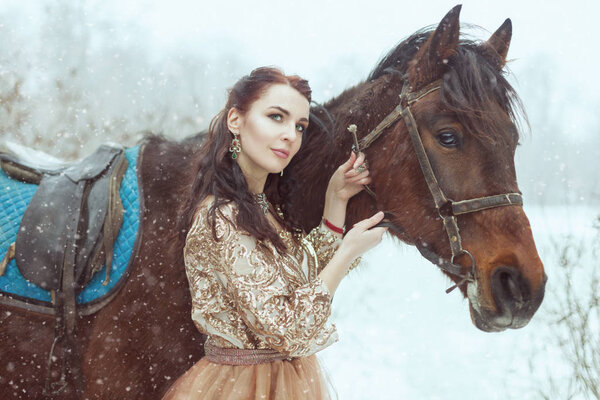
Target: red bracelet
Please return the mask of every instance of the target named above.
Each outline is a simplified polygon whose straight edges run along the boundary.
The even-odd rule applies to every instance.
[[[335,232],[343,235],[345,232],[345,228],[340,228],[334,225],[326,219],[324,217],[323,220],[326,226],[331,230]]]

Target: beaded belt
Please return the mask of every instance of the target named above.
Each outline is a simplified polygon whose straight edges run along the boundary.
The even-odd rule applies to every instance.
[[[205,353],[205,357],[208,361],[219,364],[234,365],[253,365],[272,362],[275,361],[286,360],[290,361],[292,358],[276,351],[271,349],[250,349],[228,348],[223,348],[217,347],[206,342],[204,346]]]

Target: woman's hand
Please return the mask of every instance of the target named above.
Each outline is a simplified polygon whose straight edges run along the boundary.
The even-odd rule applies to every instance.
[[[346,207],[349,199],[361,191],[365,185],[371,182],[364,154],[360,153],[357,157],[353,151],[349,159],[340,166],[339,166],[330,179],[326,193],[324,210],[323,215],[329,222],[341,228],[345,225]]]
[[[333,296],[339,284],[348,271],[353,260],[375,246],[381,241],[383,233],[389,228],[383,227],[372,228],[384,218],[384,212],[379,212],[369,218],[359,222],[346,234],[338,248],[329,262],[320,273],[319,277],[325,284]]]
[[[364,153],[359,153],[358,156],[352,151],[350,157],[345,163],[338,167],[330,179],[326,195],[328,199],[343,201],[347,201],[362,190],[364,185],[368,185],[371,181]]]
[[[347,232],[343,239],[339,249],[342,253],[352,261],[381,242],[382,236],[388,229],[387,227],[380,227],[372,228],[377,224],[382,221],[384,217],[384,213],[380,211],[369,218],[363,220],[355,224],[352,229]]]

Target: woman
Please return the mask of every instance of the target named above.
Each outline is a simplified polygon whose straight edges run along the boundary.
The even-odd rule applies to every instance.
[[[303,234],[293,210],[287,207],[292,196],[301,196],[285,168],[300,148],[309,120],[311,90],[306,81],[296,76],[285,76],[275,68],[259,68],[238,81],[230,92],[226,107],[211,123],[208,138],[201,151],[201,164],[180,223],[185,240],[184,258],[192,297],[192,317],[199,330],[207,335],[204,357],[172,385],[163,399],[329,399],[327,384],[314,354],[337,340],[335,326],[329,321],[331,300],[340,282],[360,255],[380,242],[385,228],[371,228],[383,219],[382,212],[358,223],[342,237],[347,201],[371,181],[363,155],[352,155],[331,177],[326,194],[323,223],[307,235]]]

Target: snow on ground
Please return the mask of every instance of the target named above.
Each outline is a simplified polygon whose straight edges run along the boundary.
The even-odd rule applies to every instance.
[[[482,333],[471,324],[467,302],[458,291],[445,294],[450,281],[434,266],[423,259],[414,248],[398,244],[388,238],[363,258],[363,264],[341,283],[333,303],[333,315],[340,334],[340,341],[319,354],[320,358],[332,379],[340,400],[360,399],[535,399],[536,386],[541,384],[546,370],[561,368],[557,353],[550,350],[532,357],[533,350],[541,348],[539,341],[549,333],[551,328],[544,317],[552,301],[551,292],[558,282],[552,280],[557,261],[557,243],[562,243],[570,236],[586,240],[594,237],[593,221],[600,215],[600,209],[556,207],[552,208],[526,208],[532,227],[538,248],[549,278],[545,300],[530,324],[523,329],[494,333]]]

